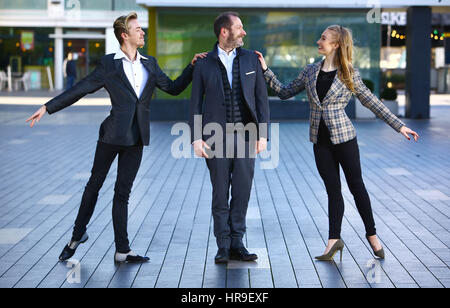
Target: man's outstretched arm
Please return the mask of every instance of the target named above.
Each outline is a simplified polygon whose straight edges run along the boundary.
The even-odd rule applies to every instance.
[[[84,78],[74,86],[48,102],[35,112],[31,117],[26,120],[26,122],[31,122],[30,127],[33,127],[45,114],[47,112],[51,114],[61,110],[73,104],[86,95],[95,92],[104,86],[104,65],[100,62],[94,71],[90,74]]]

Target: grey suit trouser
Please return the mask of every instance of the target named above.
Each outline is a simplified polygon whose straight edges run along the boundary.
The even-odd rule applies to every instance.
[[[224,155],[223,158],[213,158],[205,159],[210,172],[210,176],[213,189],[212,202],[212,212],[214,223],[214,233],[218,248],[225,248],[227,249],[244,247],[243,238],[246,231],[246,218],[249,200],[251,192],[255,166],[254,149],[256,140],[247,138],[241,133],[227,133],[225,138],[234,138],[233,145],[223,147],[230,154],[230,149],[234,149],[234,155]],[[245,145],[245,154],[244,158],[237,158],[243,156],[238,156],[238,141]],[[230,187],[231,189],[231,201],[230,198]]]

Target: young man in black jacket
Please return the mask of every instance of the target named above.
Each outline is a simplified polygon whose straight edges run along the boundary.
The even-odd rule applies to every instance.
[[[72,239],[64,248],[59,259],[65,261],[73,256],[79,244],[88,240],[86,229],[94,210],[97,200],[99,191],[102,186],[114,159],[118,156],[118,172],[113,203],[113,221],[116,249],[115,262],[147,262],[150,258],[137,255],[130,249],[127,231],[128,211],[128,202],[131,189],[142,160],[143,146],[149,145],[150,136],[149,111],[150,100],[156,87],[172,95],[178,95],[189,85],[192,79],[193,69],[197,59],[206,55],[198,53],[175,81],[168,78],[159,67],[157,61],[154,57],[141,55],[137,50],[145,45],[144,38],[145,34],[138,21],[136,12],[128,15],[119,17],[114,24],[114,32],[121,46],[117,53],[104,56],[94,71],[70,89],[48,102],[27,120],[32,128],[46,112],[51,114],[71,105],[86,95],[105,87],[110,95],[112,107],[110,114],[101,125],[95,157],[91,175],[84,192],[73,232]]]

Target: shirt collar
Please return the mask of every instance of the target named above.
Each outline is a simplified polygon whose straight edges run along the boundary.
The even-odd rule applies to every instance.
[[[229,55],[226,51],[224,51],[218,44],[217,46],[218,50],[218,54],[219,56],[222,55],[227,57],[236,56],[236,48],[231,51]]]
[[[127,61],[132,62],[127,56],[120,48],[116,54],[115,53],[114,60],[121,59],[125,58]],[[142,59],[148,60],[148,59],[140,54],[138,50],[136,60],[139,61]]]

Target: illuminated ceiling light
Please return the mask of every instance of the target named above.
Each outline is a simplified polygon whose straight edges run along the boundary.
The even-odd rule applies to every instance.
[[[100,43],[96,43],[95,46],[97,48],[101,47],[100,46]]]
[[[437,35],[433,38],[436,40],[438,40],[438,36]]]
[[[397,39],[401,37],[400,36],[398,33],[396,36]]]
[[[387,88],[392,88],[393,86],[392,82],[388,82],[387,86],[389,87]]]
[[[442,35],[440,39],[441,40],[442,40],[443,42],[444,38]]]
[[[67,45],[69,46],[67,47],[72,47],[72,42],[69,41]]]

